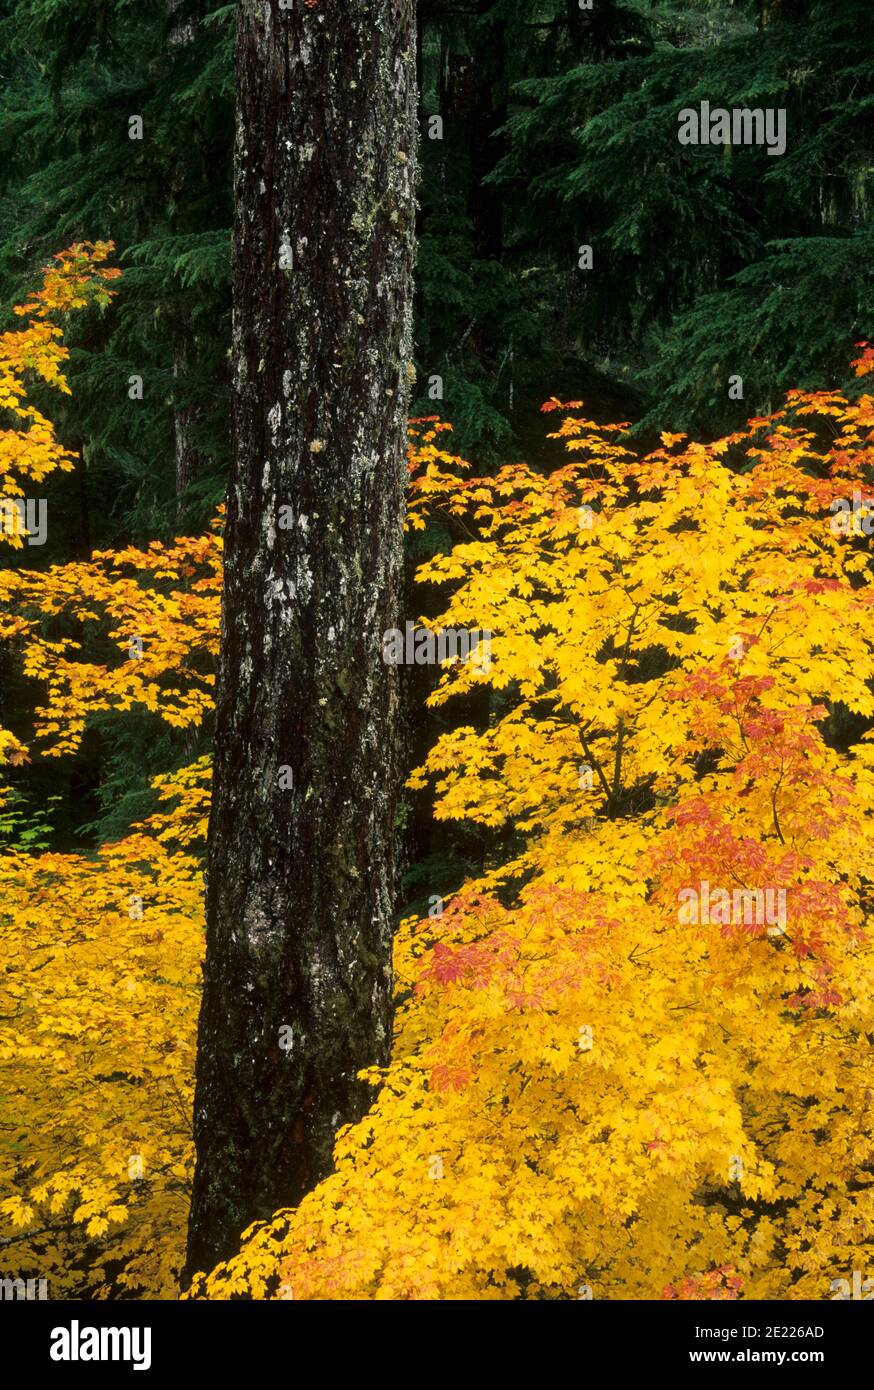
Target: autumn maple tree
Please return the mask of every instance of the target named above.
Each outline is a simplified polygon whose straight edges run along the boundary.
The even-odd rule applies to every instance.
[[[456,727],[440,737],[412,785],[434,785],[436,815],[516,828],[523,847],[464,887],[440,917],[405,921],[395,950],[401,1003],[391,1063],[371,1114],[337,1138],[337,1171],[299,1206],[248,1232],[241,1253],[196,1286],[202,1296],[487,1298],[828,1297],[832,1279],[846,1275],[872,1231],[871,1112],[872,957],[866,920],[873,744],[842,732],[841,713],[872,715],[871,574],[866,550],[833,528],[833,506],[871,478],[874,400],[794,392],[784,410],[710,446],[672,435],[642,460],[620,444],[617,432],[552,401],[571,460],[546,475],[521,464],[478,479],[441,449],[437,425],[420,437],[412,488],[412,525],[439,507],[464,521],[469,538],[420,567],[420,580],[450,586],[440,623],[491,629],[491,665],[450,665],[432,699],[443,705],[482,681],[492,692],[488,728]],[[785,924],[715,913],[693,924],[677,911],[680,892],[704,884],[785,892]]]
[[[0,851],[0,1069],[3,1099],[0,1126],[0,1250],[4,1271],[35,1267],[57,1295],[117,1289],[173,1296],[181,1253],[191,1161],[189,1110],[199,963],[200,863],[190,846],[204,835],[209,768],[201,762],[156,786],[163,810],[121,842],[95,854],[28,853],[23,835]],[[163,719],[184,724],[208,708],[208,669],[176,709],[167,676],[201,640],[197,588],[214,573],[215,536],[187,543],[183,554],[159,547],[41,571],[0,569],[0,638],[21,660],[22,671],[45,689],[45,707],[33,719],[37,751],[0,727],[0,814],[10,799],[9,776],[33,756],[60,756],[80,740],[87,713],[155,704],[154,673],[162,680]],[[105,264],[111,244],[74,245],[45,269],[41,288],[17,312],[27,323],[0,336],[0,402],[10,424],[0,432],[0,475],[5,496],[15,500],[53,473],[73,468],[74,456],[58,441],[52,424],[28,399],[32,379],[68,393],[63,326],[69,315],[91,304],[105,306],[119,272]],[[79,637],[99,623],[133,661],[121,674],[83,658],[82,640],[48,635],[54,616],[69,613]],[[190,593],[168,603],[158,589],[180,573],[197,576]],[[10,526],[0,534],[21,555],[22,533]],[[208,620],[209,644],[215,644],[215,596]],[[138,570],[140,585],[125,579]]]
[[[672,434],[642,458],[617,425],[596,424],[576,403],[548,402],[558,462],[549,472],[518,463],[483,478],[447,449],[447,427],[429,420],[411,425],[408,523],[413,531],[447,519],[456,543],[419,565],[418,581],[445,596],[428,626],[488,629],[491,659],[447,662],[429,700],[444,711],[443,728],[409,789],[433,797],[435,816],[502,831],[501,847],[436,915],[404,919],[394,944],[398,1010],[390,1065],[367,1074],[380,1088],[366,1117],[337,1134],[334,1172],[298,1205],[244,1232],[239,1255],[196,1278],[191,1296],[296,1298],[829,1298],[832,1280],[849,1276],[872,1233],[872,959],[869,921],[871,810],[874,799],[872,576],[865,532],[836,522],[874,482],[874,397],[793,391],[780,411],[710,445]],[[19,1265],[48,1260],[58,1289],[171,1295],[182,1262],[190,1175],[193,1038],[203,934],[200,879],[210,768],[202,759],[160,781],[160,811],[98,854],[1,854],[0,1089],[17,1116],[0,1131],[3,1234]],[[209,713],[217,635],[221,526],[207,536],[95,556],[86,563],[0,573],[0,634],[37,688],[30,757],[68,756],[97,714],[151,711],[176,728],[197,729]],[[751,903],[782,894],[780,918],[717,908],[689,915],[680,904],[706,889]],[[456,703],[479,690],[490,713],[476,725],[452,721]],[[64,619],[62,640],[45,631],[42,614]],[[862,387],[873,358],[863,347],[855,365]]]
[[[33,404],[28,395],[28,377],[36,378],[69,395],[70,388],[63,370],[70,354],[63,340],[63,319],[93,303],[104,308],[111,296],[110,283],[120,275],[120,270],[104,264],[113,248],[111,242],[78,243],[58,254],[44,270],[41,287],[24,303],[13,308],[16,315],[26,320],[25,326],[0,333],[0,407],[10,421],[0,432],[0,484],[6,497],[23,496],[26,484],[39,484],[54,470],[70,471],[74,465],[74,456],[58,442],[52,423]],[[21,544],[20,537],[13,537],[13,543]]]

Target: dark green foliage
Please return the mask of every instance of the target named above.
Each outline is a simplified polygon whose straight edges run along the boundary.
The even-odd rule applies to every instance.
[[[61,421],[65,439],[84,449],[90,519],[88,540],[96,545],[169,533],[180,519],[200,526],[213,499],[222,495],[227,452],[227,350],[229,339],[230,150],[232,135],[231,36],[234,6],[186,1],[94,4],[93,0],[25,0],[2,7],[3,97],[0,107],[0,273],[4,305],[15,302],[51,253],[78,239],[113,239],[124,275],[122,291],[108,315],[72,326],[74,392]],[[143,377],[143,400],[129,399],[131,376]],[[142,117],[143,139],[129,138],[132,116]]]
[[[52,520],[47,546],[17,555],[3,548],[0,563],[39,566],[87,556],[91,550],[202,528],[224,494],[228,447],[227,365],[230,336],[229,252],[233,5],[174,1],[23,0],[0,7],[0,301],[7,311],[32,285],[51,254],[76,240],[113,239],[124,277],[110,310],[78,316],[69,327],[71,397],[37,388],[33,398],[57,423],[59,437],[82,456],[76,474],[53,476],[44,487]],[[148,778],[201,752],[144,713],[133,720],[100,719],[75,758],[16,770],[26,802],[42,803],[50,790],[63,789],[52,820],[57,848],[91,837],[111,838],[155,807]],[[32,694],[17,683],[1,693],[5,721],[26,736]],[[129,139],[130,117],[142,117],[143,139]],[[142,378],[142,400],[130,399],[130,377]]]
[[[871,333],[870,218],[874,59],[870,43],[870,8],[865,0],[779,0],[772,5],[641,5],[651,41],[628,44],[620,54],[518,84],[505,132],[508,147],[494,178],[516,200],[515,244],[537,240],[543,255],[563,276],[568,305],[564,331],[575,334],[582,354],[600,360],[605,370],[646,390],[646,425],[711,430],[730,428],[776,399],[782,385],[823,386],[845,378],[853,341]],[[786,155],[771,158],[761,147],[683,147],[677,140],[677,113],[704,100],[721,107],[783,107],[788,114]],[[586,242],[594,248],[594,270],[576,272],[576,247]],[[728,401],[728,375],[744,377],[744,402]]]

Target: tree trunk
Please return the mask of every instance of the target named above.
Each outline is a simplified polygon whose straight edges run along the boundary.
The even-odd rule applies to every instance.
[[[373,1095],[355,1072],[388,1059],[391,1019],[391,938],[398,773],[396,669],[382,662],[382,634],[400,622],[403,490],[410,355],[416,137],[414,0],[298,0],[287,10],[276,0],[240,0],[237,17],[232,452],[207,899],[207,950],[199,1031],[195,1105],[196,1169],[189,1232],[188,1273],[209,1268],[236,1249],[243,1227],[299,1199],[330,1171],[335,1129],[363,1114]]]
[[[183,404],[179,396],[184,393],[189,370],[187,346],[183,340],[180,326],[174,341],[172,373],[174,382],[173,418],[174,428],[176,521],[180,529],[184,526],[187,494],[190,485],[202,468],[205,456],[197,450],[194,443],[193,432],[199,413],[193,406]]]

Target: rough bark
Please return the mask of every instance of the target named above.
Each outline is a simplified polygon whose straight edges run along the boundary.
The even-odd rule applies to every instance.
[[[245,1225],[299,1199],[330,1170],[334,1131],[364,1112],[372,1093],[355,1077],[359,1068],[387,1060],[391,1021],[390,951],[398,774],[396,670],[381,660],[382,633],[400,622],[403,486],[409,377],[416,139],[414,0],[297,0],[286,10],[276,0],[240,0],[237,22],[232,456],[207,898],[207,945],[195,1096],[196,1169],[189,1232],[188,1273],[231,1254]],[[280,789],[280,768],[293,770],[292,789]]]
[[[175,470],[176,518],[179,527],[184,524],[186,499],[188,488],[203,466],[204,456],[195,446],[193,434],[200,412],[192,406],[183,404],[174,394],[173,415]],[[189,370],[187,347],[180,334],[174,341],[172,373],[174,381],[174,393],[178,390],[184,391]]]

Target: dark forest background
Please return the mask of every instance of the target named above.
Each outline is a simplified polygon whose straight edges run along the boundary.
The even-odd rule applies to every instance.
[[[547,444],[540,406],[549,395],[584,400],[595,418],[628,421],[642,446],[664,428],[712,438],[777,405],[783,388],[855,387],[847,366],[855,340],[874,336],[871,203],[874,186],[874,52],[870,0],[595,0],[590,12],[573,0],[420,0],[418,54],[421,119],[415,414],[438,414],[454,425],[453,447],[485,470],[521,455],[547,469],[561,453]],[[2,554],[0,565],[50,566],[105,548],[203,530],[223,496],[227,471],[234,5],[180,0],[0,0],[0,311],[6,324],[50,254],[77,240],[113,239],[124,278],[109,312],[80,315],[71,328],[71,397],[36,395],[81,463],[46,486],[52,522],[46,547]],[[62,847],[114,837],[150,810],[149,776],[190,760],[204,745],[142,717],[97,720],[76,758],[19,769],[17,813],[0,821],[0,836]],[[774,159],[761,148],[682,148],[677,141],[677,111],[706,99],[715,105],[786,108],[788,151]],[[407,898],[437,881],[449,891],[489,848],[457,831],[436,830],[414,801],[407,806]],[[0,651],[0,723],[24,732],[33,698]],[[422,688],[410,691],[411,757],[433,741],[435,716],[421,717]],[[452,538],[430,531],[410,560]],[[744,378],[744,400],[729,400],[727,382],[734,373]],[[583,244],[593,247],[593,270],[577,267]],[[130,378],[142,377],[142,400],[131,399]],[[130,139],[132,116],[142,118],[142,139]],[[423,610],[419,594],[409,600],[410,616]]]

